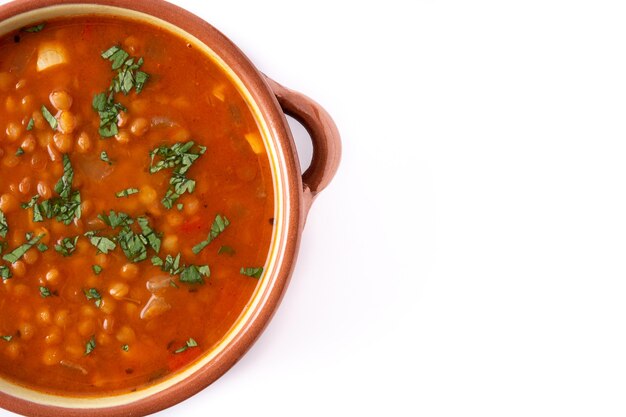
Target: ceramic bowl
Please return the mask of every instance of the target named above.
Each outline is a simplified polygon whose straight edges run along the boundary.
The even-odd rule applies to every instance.
[[[226,372],[251,346],[265,328],[278,306],[289,281],[296,259],[300,239],[306,216],[314,199],[330,182],[338,167],[341,150],[339,134],[331,118],[323,108],[307,97],[284,87],[260,73],[245,55],[228,39],[205,21],[178,7],[160,0],[21,0],[0,7],[0,35],[49,19],[75,15],[112,15],[149,22],[183,37],[223,66],[227,70],[255,113],[265,137],[265,144],[271,162],[276,199],[275,231],[264,277],[258,285],[252,299],[238,321],[215,348],[185,369],[154,385],[124,395],[84,397],[60,396],[25,388],[0,379],[0,406],[20,414],[45,417],[138,416],[149,414],[171,406],[202,390]],[[292,115],[308,130],[313,143],[313,156],[311,165],[302,175],[294,142],[284,114]]]

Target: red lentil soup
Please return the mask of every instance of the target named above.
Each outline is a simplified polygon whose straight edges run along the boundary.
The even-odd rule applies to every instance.
[[[130,392],[156,382],[181,369],[215,347],[237,321],[251,299],[266,262],[273,229],[274,201],[270,165],[255,117],[245,99],[222,67],[183,39],[148,23],[109,17],[86,16],[47,21],[0,38],[0,312],[0,376],[18,384],[51,393],[81,395]]]

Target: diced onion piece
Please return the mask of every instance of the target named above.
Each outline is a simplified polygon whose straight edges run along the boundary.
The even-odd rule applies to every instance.
[[[264,147],[262,141],[260,137],[257,133],[249,133],[245,135],[245,139],[247,140],[251,147],[254,153],[258,154],[262,154],[264,149]]]
[[[172,307],[163,298],[155,295],[152,295],[141,312],[139,318],[148,320],[152,319],[168,311]]]
[[[38,54],[37,65],[37,71],[43,71],[54,66],[66,63],[68,61],[66,49],[58,42],[45,42],[40,45]]]
[[[146,285],[148,290],[153,294],[158,295],[162,293],[166,289],[170,288],[172,280],[171,276],[167,275],[160,275],[149,279]]]
[[[83,367],[73,362],[66,360],[62,360],[61,359],[60,364],[65,367],[79,372],[84,375],[88,375],[88,371]]]

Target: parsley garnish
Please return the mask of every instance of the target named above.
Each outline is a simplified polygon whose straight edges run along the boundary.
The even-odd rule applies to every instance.
[[[155,255],[151,260],[153,265],[160,267],[163,271],[168,273],[171,275],[179,275],[179,281],[190,284],[204,284],[204,277],[209,278],[210,276],[210,269],[208,265],[201,266],[191,265],[181,265],[181,254],[179,253],[175,258],[168,254],[164,260]]]
[[[256,278],[260,278],[263,272],[263,267],[248,267],[246,268],[242,267],[240,271],[241,274],[247,276]]]
[[[229,255],[231,256],[235,254],[235,252],[233,248],[229,246],[221,246],[218,251],[219,256],[220,255],[224,254]]]
[[[48,250],[48,246],[47,245],[43,243],[39,243],[37,246],[37,248],[40,252],[44,252]]]
[[[0,237],[5,238],[6,238],[9,228],[8,230],[8,225],[6,217],[2,210],[0,210]]]
[[[58,125],[58,121],[57,120],[50,112],[45,105],[42,105],[41,110],[43,116],[53,130],[57,130]]]
[[[36,222],[42,222],[44,216],[48,219],[55,217],[57,221],[61,222],[68,225],[75,219],[80,219],[81,215],[81,196],[79,190],[72,190],[72,185],[74,176],[74,172],[69,157],[63,154],[63,167],[64,171],[62,176],[56,184],[54,189],[59,197],[44,201],[39,204],[34,204],[33,200],[39,197],[35,196],[26,206],[22,205],[23,209],[32,206],[33,210],[33,220]]]
[[[83,290],[87,300],[95,300],[95,304],[98,308],[100,307],[102,303],[102,299],[101,295],[98,291],[98,290],[94,288],[91,288],[87,290]]]
[[[185,143],[180,142],[173,145],[171,147],[163,146],[156,148],[150,152],[151,160],[150,173],[153,174],[165,169],[173,168],[172,176],[169,182],[169,187],[162,202],[167,209],[171,209],[178,198],[185,193],[192,193],[195,189],[196,184],[195,180],[187,178],[186,174],[196,160],[205,153],[206,147],[200,146],[196,146],[192,140]],[[156,158],[160,156],[161,160],[155,162]]]
[[[98,275],[102,272],[103,268],[99,265],[94,265],[93,264],[92,269],[95,274],[96,275]]]
[[[20,156],[24,154],[25,152],[23,148],[22,147],[18,147],[17,152],[16,150],[15,156]]]
[[[12,336],[8,335],[3,335],[5,336],[0,336],[0,338],[8,342],[12,340]]]
[[[27,131],[31,131],[34,127],[34,125],[35,123],[33,118],[31,118],[28,123],[27,128],[26,126]]]
[[[139,193],[139,189],[135,188],[127,188],[127,189],[120,191],[115,194],[117,198],[122,198],[127,197],[131,195]]]
[[[116,213],[115,211],[111,210],[108,215],[104,213],[98,216],[104,223],[114,229],[121,226],[129,226],[133,223],[133,219],[127,214],[122,212]]]
[[[159,253],[161,245],[161,236],[154,231],[149,225],[148,219],[144,217],[140,217],[136,219],[142,231],[143,236],[147,239],[148,243],[157,254]]]
[[[128,352],[129,350],[129,345],[127,344],[123,345],[122,344],[121,348],[124,352]]]
[[[79,236],[72,238],[63,238],[60,244],[56,244],[54,248],[58,252],[65,257],[67,257],[74,253],[76,249],[76,245],[79,238]]]
[[[106,237],[97,236],[95,231],[91,231],[84,234],[89,240],[92,245],[98,249],[98,253],[108,254],[108,253],[116,248],[116,244],[110,238]]]
[[[22,29],[22,31],[30,33],[35,33],[39,32],[43,30],[45,26],[45,23],[42,23],[37,25],[25,28]]]
[[[45,298],[48,297],[52,296],[52,294],[48,288],[44,286],[40,286],[39,289],[41,297]]]
[[[193,348],[198,346],[197,342],[192,338],[189,338],[183,347],[182,347],[178,349],[174,352],[176,354],[181,353],[189,349],[189,348]]]
[[[12,263],[17,262],[22,256],[42,239],[45,235],[45,233],[34,238],[29,239],[26,243],[22,244],[11,252],[3,256],[2,259],[7,262]]]
[[[120,103],[116,103],[114,99],[114,95],[121,92],[125,95],[129,94],[134,87],[137,94],[140,93],[148,79],[149,75],[139,69],[143,64],[143,58],[139,58],[135,63],[135,58],[131,58],[127,52],[117,46],[113,46],[101,54],[102,58],[109,60],[112,64],[112,70],[117,71],[116,75],[113,79],[107,92],[98,94],[93,98],[92,107],[99,113],[100,119],[100,125],[99,132],[101,136],[106,138],[114,136],[118,133],[117,118],[119,112],[127,110]]]
[[[1,277],[3,281],[6,280],[10,279],[12,276],[12,274],[8,266],[0,265],[0,279]]]
[[[205,240],[194,246],[192,250],[194,254],[198,254],[200,252],[209,244],[223,232],[230,223],[228,219],[218,214],[213,222],[210,232]]]
[[[85,346],[85,356],[89,355],[96,347],[96,343],[95,336],[92,336]]]

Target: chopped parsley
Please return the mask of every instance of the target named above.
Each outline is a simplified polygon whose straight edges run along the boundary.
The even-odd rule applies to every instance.
[[[178,349],[174,352],[176,354],[181,353],[191,348],[198,347],[198,343],[192,338],[189,338],[183,347],[182,347]]]
[[[172,208],[179,197],[186,193],[192,193],[195,189],[196,181],[188,178],[186,175],[194,162],[206,152],[206,147],[200,146],[196,146],[192,140],[185,143],[181,142],[175,144],[170,147],[164,146],[157,147],[150,152],[151,161],[150,172],[152,174],[159,172],[163,170],[173,168],[173,172],[169,182],[169,187],[164,198],[162,200],[163,205],[168,209]]]
[[[83,290],[87,300],[95,300],[94,302],[96,306],[96,307],[100,307],[102,303],[102,299],[101,295],[98,291],[98,290],[94,288],[91,288],[87,290]]]
[[[240,271],[241,274],[247,276],[256,278],[260,278],[263,272],[263,267],[248,267],[246,268],[242,267]]]
[[[204,284],[204,277],[209,278],[210,276],[210,269],[208,265],[201,266],[191,265],[181,265],[181,254],[179,253],[175,258],[168,254],[164,260],[155,255],[151,260],[152,264],[155,266],[161,267],[162,271],[169,273],[171,275],[179,275],[179,281],[190,284]]]
[[[100,155],[100,159],[104,162],[108,163],[110,165],[114,164],[113,163],[110,159],[106,151],[102,151]]]
[[[99,133],[102,137],[107,138],[113,137],[119,132],[117,124],[117,119],[120,111],[126,111],[125,107],[119,103],[115,103],[113,94],[112,92],[108,94],[103,93],[97,94],[94,98],[92,102],[93,109],[98,112],[100,118]]]
[[[10,279],[12,276],[12,274],[8,266],[2,265],[0,265],[0,277],[3,281],[6,280]]]
[[[129,345],[127,344],[125,344],[121,346],[121,348],[124,352],[128,352],[129,350]]]
[[[18,261],[23,255],[40,241],[46,234],[43,234],[36,237],[28,239],[28,241],[2,257],[3,260],[10,263],[14,263]]]
[[[84,234],[89,240],[92,245],[98,249],[98,253],[108,254],[108,253],[116,248],[116,243],[107,237],[97,236],[95,231],[91,231]]]
[[[127,214],[122,212],[116,212],[111,210],[108,215],[104,213],[98,216],[104,223],[113,229],[117,228],[121,226],[130,226],[134,222],[132,218]]]
[[[4,336],[0,336],[0,338],[8,342],[12,340],[13,336],[7,335],[2,335]]]
[[[194,246],[192,250],[194,254],[198,254],[208,245],[223,232],[230,223],[228,219],[218,214],[213,222],[210,232],[205,240]]]
[[[33,220],[36,222],[42,222],[44,217],[48,219],[54,218],[58,221],[67,225],[71,224],[74,219],[80,219],[81,215],[81,196],[79,191],[72,189],[72,185],[74,177],[74,172],[69,157],[63,154],[63,174],[55,186],[54,191],[60,196],[49,200],[46,200],[39,204],[34,204],[38,196],[33,197],[30,202],[21,206],[24,208],[33,207]]]
[[[43,30],[45,26],[45,23],[41,23],[39,24],[34,26],[23,28],[22,31],[30,33],[35,33],[39,32]]]
[[[77,242],[80,236],[76,236],[73,238],[63,238],[60,243],[55,245],[55,250],[60,253],[63,257],[67,257],[71,255],[75,252]]]
[[[99,275],[102,271],[104,269],[99,265],[94,265],[93,264],[92,269],[95,275]]]
[[[122,198],[127,197],[131,195],[139,193],[139,189],[135,188],[127,188],[115,194],[117,198]]]
[[[28,130],[26,131],[31,131],[34,127],[35,123],[33,118],[31,118],[28,123],[26,129]]]
[[[47,245],[43,243],[39,243],[37,246],[37,248],[40,252],[44,252],[48,250],[49,249]]]
[[[92,336],[86,344],[85,347],[85,353],[84,355],[86,356],[93,352],[93,351],[96,347],[96,343],[95,336]]]
[[[58,125],[58,121],[57,120],[51,113],[44,104],[43,106],[42,104],[41,111],[43,116],[53,130],[57,130]]]
[[[224,245],[219,248],[218,253],[220,255],[227,255],[231,256],[235,254],[235,253],[234,249],[230,246],[226,246]]]
[[[143,64],[143,58],[140,58],[136,61],[126,52],[118,46],[113,46],[101,54],[101,57],[108,60],[112,63],[112,70],[117,72],[112,81],[107,91],[96,95],[93,100],[92,107],[98,112],[100,119],[99,133],[102,137],[107,138],[114,136],[119,132],[117,124],[117,119],[120,111],[126,111],[125,107],[119,103],[115,102],[114,94],[122,92],[125,95],[129,94],[134,87],[137,94],[140,93],[148,79],[149,75],[139,69]]]
[[[20,156],[24,154],[25,152],[23,148],[22,147],[18,147],[17,152],[16,150],[15,156]]]
[[[138,217],[137,221],[142,231],[143,236],[147,239],[148,243],[157,254],[160,252],[161,242],[161,236],[154,231],[149,225],[148,219],[144,217]]]
[[[44,286],[40,286],[39,289],[41,297],[46,298],[52,296],[52,294],[48,288]]]
[[[0,210],[0,237],[5,238],[6,238],[9,228],[8,230],[8,225],[6,217],[2,210]]]

